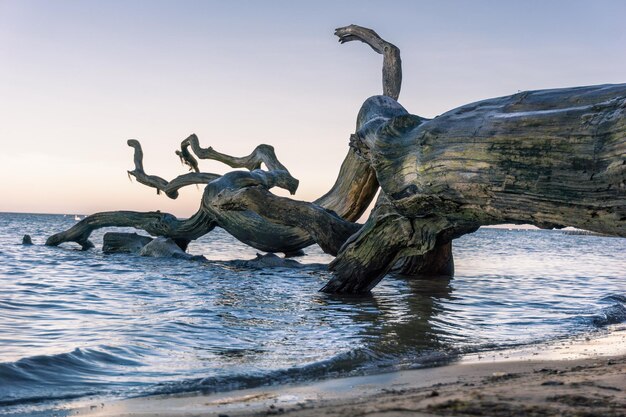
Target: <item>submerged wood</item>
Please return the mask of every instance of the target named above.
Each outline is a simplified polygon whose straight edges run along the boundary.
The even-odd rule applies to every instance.
[[[335,255],[349,236],[355,233],[361,226],[351,223],[360,217],[373,199],[379,187],[375,171],[366,160],[356,155],[355,149],[350,148],[343,162],[337,179],[330,191],[312,203],[294,201],[273,196],[268,190],[275,186],[287,189],[294,194],[299,183],[277,158],[273,147],[264,144],[257,146],[251,154],[243,157],[234,157],[200,145],[197,135],[193,134],[184,140],[176,154],[193,171],[168,181],[158,176],[146,174],[143,165],[143,151],[138,140],[129,140],[128,145],[134,148],[134,170],[127,172],[141,183],[154,188],[172,198],[177,198],[179,188],[193,184],[206,184],[201,210],[210,226],[219,225],[241,241],[260,250],[290,254],[301,254],[301,249],[316,242],[327,252]],[[383,55],[383,94],[397,100],[400,92],[402,77],[399,49],[381,38],[372,30],[354,25],[335,30],[341,43],[358,40],[367,44],[375,51]],[[88,239],[90,232],[100,227],[133,225],[157,236],[170,236],[172,230],[155,232],[150,222],[143,221],[152,215],[144,213],[118,212],[114,213],[97,213],[71,229],[48,238],[48,244],[57,245],[65,241],[79,242],[85,250],[92,246]],[[407,112],[399,106],[389,107],[372,105],[363,107],[357,118],[357,131],[374,119],[382,117],[390,118]],[[105,244],[105,250],[124,250],[128,247],[135,248],[144,243],[143,239],[124,234],[108,235]],[[246,168],[249,172],[235,171],[222,176],[200,172],[197,159],[210,159],[222,162],[233,168]],[[403,268],[407,274],[416,269],[427,270],[432,263],[425,262],[419,256],[409,263],[413,268]],[[193,237],[187,232],[187,236],[175,238],[183,248]],[[126,216],[141,217],[141,222]],[[259,169],[265,164],[267,171]]]
[[[111,254],[114,253],[138,253],[147,244],[151,242],[153,238],[135,233],[108,232],[103,235],[103,245],[102,249],[103,253]]]
[[[216,225],[215,221],[204,211],[200,210],[188,219],[180,220],[171,214],[159,212],[145,212],[121,211],[96,213],[86,217],[67,230],[53,235],[47,239],[45,245],[54,246],[67,242],[74,242],[80,245],[85,250],[95,247],[89,238],[94,230],[109,227],[131,227],[143,230],[154,236],[160,236],[172,238],[184,251],[190,241],[199,238],[212,230]]]
[[[626,84],[526,92],[465,105],[431,120],[410,114],[398,102],[402,77],[399,49],[368,29],[353,25],[335,31],[341,43],[360,40],[383,56],[383,95],[366,99],[357,116],[356,133],[350,137],[350,148],[332,190],[312,203],[284,199],[268,192],[273,187],[281,187],[293,194],[299,185],[268,145],[259,145],[249,156],[235,157],[215,151],[212,147],[202,148],[195,134],[184,140],[176,153],[192,171],[169,182],[160,177],[146,174],[143,168],[143,154],[138,141],[128,141],[135,150],[135,170],[128,173],[142,183],[176,198],[179,188],[191,184],[206,184],[198,214],[185,221],[163,213],[114,212],[93,214],[66,231],[50,237],[45,244],[54,245],[74,240],[86,249],[93,245],[88,240],[91,231],[101,227],[128,226],[146,230],[149,234],[173,239],[183,250],[189,242],[218,225],[246,244],[267,252],[296,253],[317,240],[326,252],[338,255],[330,266],[334,275],[322,291],[359,293],[369,291],[391,270],[407,275],[453,273],[451,241],[484,225],[507,223],[529,223],[545,228],[571,226],[606,234],[626,237]],[[200,173],[197,159],[213,159],[246,171],[234,171],[221,176]],[[354,224],[374,197],[380,185],[379,200],[364,227]]]
[[[247,187],[232,193],[219,195],[209,203],[221,209],[234,212],[238,211],[249,210],[266,219],[279,223],[297,227],[303,230],[321,247],[323,251],[332,255],[336,255],[341,247],[349,237],[359,230],[362,226],[342,219],[334,212],[317,205],[306,202],[298,201],[287,198],[275,196],[265,189],[260,187]]]
[[[192,255],[187,253],[179,246],[177,242],[170,238],[166,238],[161,236],[152,240],[140,249],[139,254],[141,256],[160,258],[172,258],[188,260],[203,261],[207,259],[200,255]]]
[[[626,84],[619,84],[526,92],[465,105],[431,120],[407,114],[373,121],[353,136],[352,145],[375,170],[382,190],[388,198],[390,206],[385,214],[374,213],[360,232],[351,238],[330,267],[336,275],[323,290],[333,292],[361,292],[370,290],[392,267],[401,253],[423,254],[437,244],[441,245],[480,226],[505,223],[532,224],[542,228],[571,226],[610,235],[626,237]],[[375,105],[394,106],[386,96],[367,100],[364,107]],[[379,243],[373,249],[372,239]],[[400,230],[408,230],[404,238]]]

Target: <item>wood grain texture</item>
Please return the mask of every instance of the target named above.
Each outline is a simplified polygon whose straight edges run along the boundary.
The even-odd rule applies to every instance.
[[[96,213],[86,217],[67,230],[50,236],[46,241],[46,246],[56,246],[65,242],[75,242],[82,246],[83,251],[94,247],[93,243],[88,238],[94,230],[109,227],[131,227],[143,230],[154,236],[161,236],[171,238],[185,250],[189,241],[194,240],[208,233],[216,226],[216,222],[205,212],[201,210],[188,219],[180,220],[171,214],[157,211],[153,212],[118,211]]]
[[[435,245],[442,245],[481,226],[506,223],[531,224],[544,228],[571,226],[604,234],[626,237],[626,84],[618,84],[526,92],[465,105],[430,120],[409,114],[404,114],[389,118],[377,118],[366,124],[352,138],[352,146],[375,170],[382,191],[388,198],[385,210],[374,212],[364,228],[346,244],[330,267],[336,275],[322,290],[332,292],[368,292],[399,259],[393,253],[412,252],[414,256],[423,255]],[[369,98],[364,107],[393,107],[389,97]],[[375,248],[369,241],[378,242]]]

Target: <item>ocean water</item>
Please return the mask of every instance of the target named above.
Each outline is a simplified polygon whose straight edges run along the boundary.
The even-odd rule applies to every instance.
[[[454,241],[456,276],[452,279],[410,280],[388,275],[368,297],[341,297],[318,293],[330,274],[318,268],[288,269],[280,268],[254,269],[238,268],[226,263],[201,263],[183,260],[146,258],[127,254],[103,255],[100,249],[103,230],[91,235],[96,248],[85,253],[70,243],[54,249],[43,245],[46,237],[75,223],[73,216],[0,213],[0,415],[48,415],[53,409],[60,416],[72,401],[95,398],[111,399],[162,393],[227,391],[240,388],[435,365],[449,361],[461,353],[523,345],[595,331],[607,325],[626,321],[626,239],[567,234],[558,231],[483,229]],[[191,245],[189,251],[214,260],[252,259],[257,251],[238,242],[219,228]],[[326,263],[333,259],[312,246],[300,263]],[[21,237],[28,232],[36,245],[21,246]]]

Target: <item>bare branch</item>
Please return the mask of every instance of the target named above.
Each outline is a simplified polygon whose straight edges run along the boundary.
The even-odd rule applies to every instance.
[[[275,154],[273,146],[262,144],[256,147],[251,154],[243,157],[235,157],[215,151],[212,147],[204,148],[201,147],[197,135],[192,134],[181,143],[181,150],[176,152],[178,156],[189,166],[193,169],[197,166],[197,162],[186,148],[190,147],[198,158],[214,160],[221,162],[233,168],[245,168],[251,171],[257,170],[261,168],[261,164],[265,164],[269,171],[283,171],[286,173],[284,181],[278,187],[287,189],[291,194],[295,194],[299,184],[298,180],[292,177],[287,169],[278,159]]]
[[[376,52],[383,55],[383,94],[397,100],[401,91],[402,73],[400,51],[396,46],[384,40],[373,30],[356,25],[350,25],[348,26],[335,29],[335,35],[339,37],[339,43],[344,43],[357,40],[366,43]]]
[[[360,225],[344,220],[331,211],[325,209],[315,204],[276,196],[261,187],[246,187],[235,192],[219,194],[211,203],[222,210],[251,210],[261,216],[280,224],[301,228],[308,232],[316,243],[327,253],[336,255],[346,240],[360,229]]]
[[[169,182],[159,176],[146,174],[143,167],[143,152],[139,140],[131,139],[127,141],[128,146],[134,148],[134,159],[135,169],[127,173],[133,176],[140,183],[156,189],[158,194],[163,191],[169,198],[174,199],[178,198],[178,190],[183,187],[194,184],[206,184],[215,179],[221,177],[218,174],[194,172],[181,175]]]
[[[91,249],[94,245],[89,241],[89,237],[94,230],[107,227],[132,227],[144,230],[154,236],[162,236],[171,238],[184,248],[188,242],[196,239],[211,231],[216,225],[214,219],[203,210],[199,210],[196,214],[188,219],[180,220],[168,213],[157,212],[145,212],[121,211],[96,213],[86,217],[67,230],[50,236],[45,243],[48,246],[56,246],[65,242],[75,242],[82,246],[83,250]]]

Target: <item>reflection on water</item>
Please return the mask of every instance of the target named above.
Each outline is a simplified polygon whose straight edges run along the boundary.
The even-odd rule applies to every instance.
[[[0,406],[13,412],[28,412],[50,406],[50,400],[93,395],[116,397],[161,392],[225,390],[268,383],[303,380],[431,364],[465,351],[527,343],[581,332],[626,319],[626,239],[565,235],[557,231],[516,231],[484,229],[455,241],[456,275],[454,279],[409,280],[387,276],[369,297],[336,297],[316,292],[329,277],[325,271],[276,269],[253,270],[179,260],[143,258],[132,255],[104,255],[98,249],[83,253],[71,245],[53,249],[41,245],[47,236],[74,223],[73,217],[0,214]],[[253,258],[257,251],[242,245],[219,229],[190,245],[190,252],[216,260]],[[331,259],[316,248],[308,248],[304,263],[326,263]],[[24,247],[19,244],[24,233],[32,234],[36,246]],[[100,243],[103,230],[93,235],[93,243]]]

